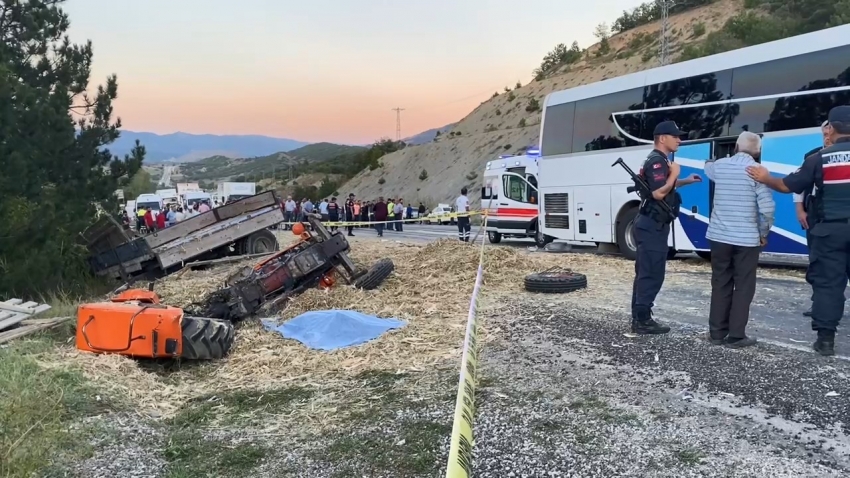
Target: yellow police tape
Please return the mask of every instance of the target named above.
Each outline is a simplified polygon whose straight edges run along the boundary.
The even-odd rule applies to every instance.
[[[430,218],[426,216],[422,218],[418,218],[397,220],[389,219],[385,221],[360,221],[342,222],[338,221],[334,222],[322,221],[322,224],[329,227],[344,227],[369,226],[377,224],[392,224],[400,222],[404,223],[419,222],[430,222]],[[471,211],[467,213],[452,213],[438,216],[440,220],[462,217],[470,217],[478,215],[486,215],[486,211]],[[292,225],[296,222],[283,222],[278,225]],[[301,223],[307,225],[307,221]]]
[[[474,395],[478,357],[477,339],[478,329],[477,313],[478,297],[483,277],[484,249],[486,242],[482,236],[478,267],[475,284],[470,302],[467,325],[464,341],[458,389],[450,444],[450,448],[446,471],[446,478],[470,478],[472,474],[472,464],[474,440],[473,433],[473,422],[475,411]],[[485,213],[483,226],[486,231],[487,216]]]

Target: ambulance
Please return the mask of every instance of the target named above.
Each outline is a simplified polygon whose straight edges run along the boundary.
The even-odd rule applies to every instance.
[[[553,239],[538,233],[538,209],[539,205],[538,186],[538,161],[540,154],[538,148],[530,148],[522,155],[502,155],[497,159],[486,163],[481,200],[481,208],[487,211],[487,230],[488,238],[491,243],[498,243],[504,238],[533,238],[539,247],[544,246]]]

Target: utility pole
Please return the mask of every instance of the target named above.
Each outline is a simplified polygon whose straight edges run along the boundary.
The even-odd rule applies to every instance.
[[[401,141],[401,111],[405,111],[404,110],[403,108],[398,108],[391,109],[396,112],[397,119],[396,124],[396,141]]]
[[[657,0],[661,9],[661,20],[662,20],[660,33],[661,37],[660,42],[660,50],[659,59],[662,67],[670,63],[670,38],[669,11],[674,5],[674,0]]]

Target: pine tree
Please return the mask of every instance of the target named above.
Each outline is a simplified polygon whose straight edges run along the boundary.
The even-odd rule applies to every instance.
[[[0,0],[0,296],[30,296],[55,290],[78,291],[88,278],[84,248],[78,244],[79,234],[103,211],[114,214],[118,208],[113,195],[141,168],[145,150],[138,142],[130,154],[121,159],[111,154],[105,147],[119,137],[120,119],[114,119],[112,102],[117,96],[117,77],[113,75],[91,95],[87,94],[93,56],[91,41],[81,45],[72,44],[66,35],[70,20],[60,7],[62,0]]]

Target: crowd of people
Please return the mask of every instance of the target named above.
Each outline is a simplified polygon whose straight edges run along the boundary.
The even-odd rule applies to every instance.
[[[309,198],[304,198],[299,201],[294,200],[290,194],[280,205],[284,212],[286,230],[290,230],[295,222],[306,222],[307,214],[320,214],[322,221],[330,222],[346,222],[363,223],[357,225],[347,226],[347,236],[354,236],[354,228],[374,228],[382,238],[384,230],[403,232],[403,221],[416,218],[423,219],[429,212],[425,205],[421,201],[416,208],[411,204],[405,204],[404,198],[392,198],[386,199],[381,196],[374,200],[359,200],[354,194],[350,194],[344,202],[340,203],[337,197],[325,198],[317,205]],[[338,226],[331,226],[332,231],[338,230]]]
[[[163,211],[143,206],[139,207],[134,210],[135,218],[135,225],[132,221],[127,210],[122,210],[122,224],[128,229],[134,226],[137,232],[141,233],[146,232],[155,232],[167,228],[194,216],[211,210],[213,206],[206,201],[199,201],[194,203],[189,207],[184,208],[182,205],[174,203],[164,205]],[[216,202],[215,207],[220,206]]]

